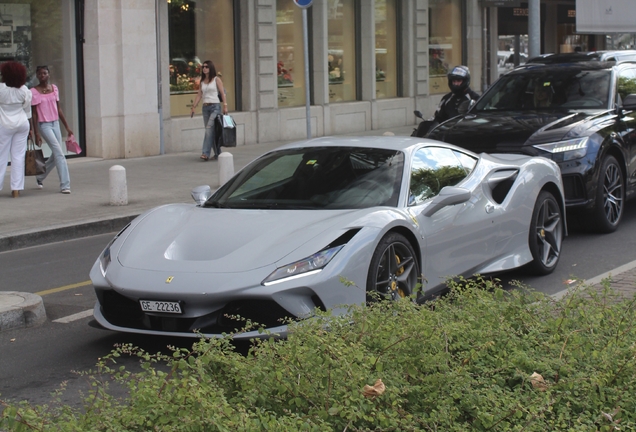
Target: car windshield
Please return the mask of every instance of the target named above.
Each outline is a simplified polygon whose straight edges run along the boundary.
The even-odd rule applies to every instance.
[[[578,68],[553,68],[549,70],[537,69],[527,69],[520,73],[511,73],[500,78],[478,101],[473,111],[509,111],[571,109],[577,110],[602,109],[607,108],[610,94],[610,70],[586,70]]]
[[[247,167],[221,188],[206,202],[205,206],[212,207],[256,209],[349,209],[366,208],[374,206],[397,206],[405,155],[401,151],[373,148],[343,147],[308,147],[277,151],[265,155]]]

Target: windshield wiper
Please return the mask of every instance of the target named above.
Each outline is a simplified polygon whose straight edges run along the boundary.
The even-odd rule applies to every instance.
[[[204,207],[225,208],[226,208],[226,206],[218,201],[209,201],[204,204]]]

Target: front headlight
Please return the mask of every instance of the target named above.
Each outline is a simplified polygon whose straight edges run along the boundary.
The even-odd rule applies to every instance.
[[[129,222],[108,244],[102,253],[99,258],[100,265],[100,269],[103,277],[105,277],[106,272],[109,265],[111,261],[111,254],[110,249],[113,244],[117,239],[130,225]]]
[[[562,154],[563,161],[581,158],[585,156],[587,152],[588,142],[588,136],[583,138],[580,138],[557,142],[537,145],[532,146],[538,149],[554,154]]]
[[[103,277],[105,277],[106,272],[107,268],[111,261],[110,247],[112,243],[112,240],[107,247],[104,250],[99,259],[100,265],[100,269]]]
[[[323,250],[309,257],[279,268],[270,274],[267,278],[263,280],[262,284],[266,286],[292,279],[317,273],[323,269],[331,260],[345,245],[340,245],[338,246]]]

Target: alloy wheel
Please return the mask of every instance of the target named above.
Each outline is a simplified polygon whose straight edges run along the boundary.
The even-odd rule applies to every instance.
[[[538,203],[539,207],[536,220],[536,239],[538,246],[539,259],[545,268],[551,268],[555,266],[558,261],[560,253],[563,237],[563,226],[561,212],[558,205],[552,196],[553,195],[549,195]]]
[[[619,167],[615,164],[609,164],[604,174],[603,189],[603,201],[604,209],[607,220],[610,224],[616,224],[620,219],[622,215],[623,205],[623,193],[622,174]]]
[[[375,281],[374,288],[377,293],[388,299],[395,300],[409,296],[412,294],[416,286],[418,277],[418,267],[413,253],[410,247],[406,244],[400,241],[396,241],[389,244],[383,251],[376,268],[375,273]]]

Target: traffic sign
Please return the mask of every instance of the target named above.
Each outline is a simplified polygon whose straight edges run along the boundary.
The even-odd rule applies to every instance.
[[[314,0],[294,0],[294,3],[301,8],[305,9],[310,7],[312,5],[313,1]]]

